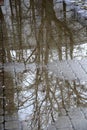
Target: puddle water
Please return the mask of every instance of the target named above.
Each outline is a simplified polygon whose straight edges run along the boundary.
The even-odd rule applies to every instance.
[[[36,0],[38,1],[30,0],[24,0],[14,1],[6,0],[3,6],[0,7],[0,89],[1,87],[0,94],[0,109],[1,113],[0,114],[3,118],[1,122],[3,126],[0,125],[1,129],[2,130],[6,129],[6,120],[9,115],[9,120],[13,118],[15,120],[14,114],[16,114],[16,121],[20,122],[21,125],[20,130],[42,130],[46,128],[48,124],[55,121],[61,113],[62,109],[67,109],[80,106],[87,107],[87,66],[87,29],[84,22],[79,23],[75,16],[73,8],[74,5],[70,5],[66,6],[62,1],[56,1],[50,0],[50,2],[45,0]],[[7,128],[11,129],[7,124]]]

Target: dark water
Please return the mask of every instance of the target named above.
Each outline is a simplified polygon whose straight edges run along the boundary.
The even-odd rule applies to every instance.
[[[75,79],[72,80],[61,77],[55,74],[57,70],[55,66],[55,62],[60,61],[72,60],[75,59],[79,61],[87,57],[87,32],[85,24],[78,22],[75,16],[75,13],[73,9],[73,5],[69,5],[67,6],[62,2],[50,0],[51,1],[41,0],[27,0],[21,1],[23,0],[15,1],[17,0],[10,1],[7,0],[2,8],[0,6],[0,89],[0,102],[1,118],[3,115],[2,124],[3,130],[5,129],[6,125],[6,119],[9,115],[9,120],[11,116],[15,120],[14,113],[16,113],[16,117],[19,117],[23,130],[41,130],[46,128],[49,123],[53,122],[57,119],[58,115],[61,115],[62,108],[67,109],[80,106],[87,107],[87,96],[86,92],[87,88],[87,84],[85,81],[81,83]],[[51,71],[51,66],[49,70],[50,64],[54,64],[52,66],[53,71]]]

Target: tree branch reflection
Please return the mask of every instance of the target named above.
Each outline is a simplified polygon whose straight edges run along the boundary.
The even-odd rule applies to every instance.
[[[47,1],[49,0],[27,0],[28,4],[27,6],[25,1],[9,0],[11,13],[11,28],[7,28],[8,33],[10,37],[9,39],[10,49],[9,47],[9,52],[11,56],[12,63],[20,63],[21,66],[23,62],[25,68],[21,69],[21,72],[17,72],[15,78],[17,78],[17,87],[19,107],[20,110],[24,109],[31,108],[27,117],[29,121],[28,123],[33,130],[36,127],[37,130],[40,130],[47,126],[48,123],[53,122],[57,119],[58,115],[62,114],[62,109],[66,110],[71,107],[76,107],[80,105],[86,106],[85,105],[85,103],[87,99],[85,96],[87,96],[84,92],[85,92],[85,85],[78,84],[76,80],[74,81],[63,80],[63,79],[56,77],[48,70],[48,63],[53,60],[62,60],[73,59],[74,39],[73,33],[71,28],[69,27],[67,23],[57,18],[55,13],[54,8],[53,0]],[[8,102],[11,103],[14,102],[14,94],[11,95],[12,101],[9,100]],[[12,93],[16,93],[13,90]],[[13,107],[15,107],[13,103]],[[9,24],[8,22],[7,25]]]

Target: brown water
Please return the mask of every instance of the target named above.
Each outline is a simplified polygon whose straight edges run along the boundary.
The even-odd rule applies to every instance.
[[[18,1],[14,0],[13,2],[7,0],[7,4],[5,1],[5,6],[0,7],[0,89],[0,108],[3,113],[3,117],[6,117],[6,115],[12,115],[16,112],[19,118],[23,125],[27,125],[25,130],[29,130],[33,129],[37,130],[41,130],[47,127],[50,122],[54,122],[61,113],[62,108],[67,109],[74,107],[82,106],[87,107],[87,96],[86,92],[87,88],[87,84],[84,80],[83,84],[76,80],[65,79],[57,75],[56,76],[56,71],[55,62],[59,61],[74,60],[72,59],[81,60],[87,57],[87,38],[86,27],[81,24],[75,19],[74,14],[72,10],[72,6],[68,6],[65,11],[65,5],[52,0],[48,1],[44,0],[38,0],[36,1],[32,0]],[[51,66],[49,70],[50,64],[54,64],[52,66],[53,71],[51,71]],[[5,118],[3,118],[4,121],[3,126],[5,123]],[[22,123],[25,122],[26,124]]]

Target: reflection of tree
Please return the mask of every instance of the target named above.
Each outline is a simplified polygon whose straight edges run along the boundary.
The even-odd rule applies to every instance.
[[[12,48],[13,50],[15,46],[18,50],[18,54],[17,54],[19,57],[19,61],[20,61],[22,57],[23,60],[23,54],[22,56],[23,52],[22,37],[22,9],[21,5],[22,7],[21,2],[22,1],[18,0],[20,1],[14,0],[15,1],[9,0],[11,12],[11,19],[12,29],[10,33],[12,33],[11,36],[12,34],[12,38],[10,39],[12,43],[11,42],[12,46]]]
[[[16,51],[16,56],[19,57],[19,61],[25,60],[24,61],[25,64],[30,63],[29,61],[32,56],[35,55],[33,62],[35,62],[37,66],[35,73],[34,71],[35,77],[30,83],[29,81],[29,85],[24,85],[25,87],[20,89],[22,90],[19,92],[19,96],[20,102],[19,100],[19,105],[21,108],[25,108],[31,106],[33,106],[33,108],[31,116],[31,127],[33,130],[36,126],[38,130],[41,130],[42,126],[46,126],[47,122],[50,122],[50,120],[54,122],[58,114],[61,113],[61,108],[67,109],[68,106],[68,108],[72,105],[77,105],[75,101],[74,102],[73,94],[77,95],[76,96],[76,100],[79,100],[77,94],[78,89],[76,92],[73,83],[69,83],[68,81],[64,81],[57,79],[56,79],[49,73],[47,71],[45,67],[47,64],[49,60],[49,55],[52,55],[52,51],[55,47],[57,51],[59,59],[60,60],[62,60],[63,56],[62,51],[62,47],[64,46],[66,50],[66,54],[65,58],[68,59],[68,50],[70,53],[70,58],[74,58],[72,57],[73,49],[73,36],[71,31],[67,24],[57,19],[53,8],[53,0],[50,0],[50,2],[46,0],[41,0],[39,4],[40,4],[39,9],[37,2],[33,0],[30,0],[30,3],[28,8],[25,4],[25,11],[22,7],[23,3],[20,4],[20,0],[17,4],[17,1],[15,0],[15,6],[11,5],[12,1],[10,0],[10,4],[12,17],[13,37],[14,38],[13,45],[13,50],[15,42],[19,48]],[[24,28],[27,26],[23,23],[27,21],[30,21],[26,23],[28,28],[26,29],[30,30],[29,34],[25,38],[29,38],[27,40],[27,44],[29,44],[31,38],[32,40],[31,45],[31,47],[33,42],[35,42],[35,47],[31,52],[27,58],[28,59],[24,58],[24,53],[23,51],[29,48],[29,45],[28,47],[23,49],[24,44],[26,43],[24,39],[23,38]],[[24,72],[29,74],[27,75],[32,75],[32,74],[31,70]],[[26,81],[26,78],[24,73],[22,73],[22,83],[24,77]],[[27,12],[26,17],[22,19],[24,16],[23,12]],[[30,94],[26,96],[24,94],[25,91]],[[16,19],[16,25],[13,24]],[[19,47],[17,43],[17,41],[19,43]]]
[[[8,39],[8,34],[6,24],[4,17],[4,15],[1,8],[0,6],[0,41],[1,45],[0,43],[0,48],[1,50],[3,45],[3,47],[6,46],[6,50],[4,47],[2,51],[3,51],[4,59],[5,61],[9,60],[7,61],[11,61],[11,57],[9,48]]]
[[[29,85],[25,85],[25,87],[24,87],[19,95],[23,98],[21,99],[20,97],[20,103],[19,103],[21,108],[25,107],[24,108],[32,106],[32,112],[31,117],[26,116],[29,118],[31,118],[31,122],[29,122],[31,129],[34,129],[35,127],[39,130],[47,125],[47,123],[52,121],[53,123],[57,119],[58,115],[62,114],[62,108],[66,110],[66,112],[68,108],[81,106],[85,106],[87,98],[87,95],[83,92],[85,92],[85,86],[83,85],[78,84],[78,82],[76,81],[61,80],[57,78],[56,78],[51,74],[48,72],[44,66],[38,66],[40,67],[36,68],[35,75],[31,82],[30,80],[29,83],[28,81]],[[28,74],[28,75],[30,74],[32,78],[32,76],[33,72],[29,71]],[[25,90],[29,95],[25,96],[24,95]],[[26,81],[26,76],[25,79]],[[23,82],[23,79],[22,80]]]
[[[24,62],[25,66],[27,66],[27,63],[31,63],[32,62],[36,64],[36,69],[33,73],[32,70],[27,69],[22,73],[20,73],[20,76],[19,81],[21,78],[20,84],[20,90],[18,94],[19,98],[19,107],[22,108],[33,106],[33,108],[31,116],[31,127],[33,130],[36,126],[38,130],[39,130],[47,124],[50,120],[54,122],[58,114],[61,113],[61,108],[62,108],[66,109],[71,107],[69,106],[77,106],[81,103],[82,105],[84,99],[84,105],[86,98],[80,94],[79,90],[81,86],[78,87],[75,81],[70,82],[66,80],[66,81],[61,80],[57,78],[54,78],[53,75],[48,72],[46,68],[49,61],[53,54],[53,50],[56,48],[59,60],[63,60],[63,55],[62,48],[65,47],[65,59],[68,59],[68,55],[72,60],[73,56],[72,54],[73,52],[73,46],[74,42],[72,32],[68,26],[64,21],[61,21],[56,17],[55,12],[53,8],[53,0],[47,1],[49,0],[44,0],[38,1],[40,6],[38,7],[37,1],[33,0],[29,0],[29,7],[25,5],[25,4],[24,0],[23,3],[19,0],[20,1],[14,0],[15,1],[9,0],[10,2],[12,29],[9,31],[12,36],[11,40],[11,44],[12,50],[15,50],[16,54],[16,60],[14,61]],[[14,102],[14,90],[10,86],[12,87],[12,80],[9,84],[9,91],[10,89],[12,93],[8,91],[6,96],[10,95],[11,99],[7,98],[8,99],[8,103],[6,104],[12,104],[13,108],[11,109],[15,109]],[[29,77],[27,83],[28,85],[24,84],[23,79],[27,80],[26,74],[31,75],[32,78]],[[26,26],[28,31],[27,35],[26,37],[25,32]],[[31,42],[31,46],[29,46],[30,41]],[[32,76],[33,74],[34,72],[34,77]],[[30,53],[27,52],[30,50]],[[26,17],[24,16],[26,13]],[[33,43],[34,41],[34,45],[32,45]],[[80,89],[84,91],[82,88]],[[6,107],[9,108],[9,106]],[[12,30],[12,35],[11,33]]]
[[[0,9],[0,89],[1,87],[0,94],[0,105],[1,103],[0,109],[4,110],[3,111],[3,127],[5,127],[5,116],[6,112],[8,114],[12,113],[13,114],[15,109],[13,108],[15,107],[14,100],[14,93],[13,88],[14,90],[13,85],[13,80],[9,74],[5,72],[4,67],[5,62],[10,61],[11,61],[11,59],[10,50],[8,44],[9,46],[8,41],[8,35],[5,21],[3,12],[2,11],[1,6]],[[9,83],[8,85],[8,81],[10,81]]]
[[[6,108],[5,108],[8,114],[10,114],[14,113],[17,109],[14,102],[14,97],[15,93],[13,79],[10,77],[12,76],[7,73],[5,73],[4,79],[5,77],[4,81],[5,79],[5,84],[6,88],[5,89],[6,103]],[[8,83],[9,81],[9,85]]]
[[[2,72],[1,71],[0,76],[0,86],[1,84],[0,93],[0,102],[1,106],[0,104],[0,109],[3,109],[3,105],[4,105],[5,113],[9,114],[13,114],[17,109],[15,104],[14,101],[14,93],[15,95],[13,80],[9,74],[5,72],[4,73],[4,77]],[[2,101],[3,97],[5,101],[3,103]],[[4,80],[4,85],[3,83]],[[9,85],[8,83],[9,81]],[[4,88],[4,92],[3,90]],[[4,103],[6,104],[3,104]]]
[[[23,47],[27,46],[28,49],[31,46],[35,45],[35,47],[37,47],[37,51],[35,52],[41,54],[43,51],[42,57],[48,53],[49,49],[53,49],[54,46],[58,55],[58,57],[60,60],[64,58],[66,59],[71,58],[72,60],[73,56],[73,49],[74,41],[73,32],[72,30],[74,29],[70,29],[67,23],[63,21],[62,21],[56,17],[54,9],[53,0],[49,1],[45,0],[31,0],[21,1],[17,2],[17,0],[8,0],[10,1],[11,15],[12,27],[10,31],[10,34],[13,39],[9,39],[13,41],[11,41],[12,46],[11,49],[15,49],[14,48],[16,45],[16,49],[20,49],[21,50],[17,52],[19,56],[19,62],[21,58],[23,61],[23,54],[22,52],[24,48]],[[49,53],[52,55],[53,53],[54,52]],[[29,56],[28,60],[30,58],[30,54]],[[64,50],[63,52],[63,48],[64,46]],[[41,53],[37,52],[40,51],[40,52]],[[43,49],[44,46],[44,51]],[[28,2],[28,6],[27,4]],[[75,26],[77,26],[76,24]],[[65,12],[65,9],[64,10]],[[45,45],[42,45],[43,44]],[[38,49],[39,48],[41,49]],[[46,49],[48,50],[45,50]],[[46,57],[47,59],[47,56]],[[37,44],[37,46],[36,45]]]
[[[41,13],[42,11],[41,18],[41,23],[38,35],[38,42],[40,42],[40,45],[38,46],[41,46],[40,48],[42,49],[42,43],[43,44],[45,44],[45,48],[44,46],[45,49],[49,48],[51,49],[53,45],[54,46],[55,45],[57,47],[59,59],[61,60],[62,58],[62,47],[65,46],[66,48],[66,59],[68,58],[67,55],[69,49],[68,49],[70,46],[70,56],[72,59],[73,45],[73,37],[72,33],[70,29],[67,25],[67,24],[62,21],[61,21],[58,19],[57,18],[54,11],[53,6],[53,0],[49,1],[51,2],[44,0],[42,0],[42,4]],[[46,58],[47,56],[46,52],[48,52],[49,49],[44,53],[46,54]],[[45,34],[46,36],[43,35]]]
[[[30,43],[31,47],[33,44],[36,44],[37,49],[36,53],[37,53],[39,59],[36,60],[41,60],[41,58],[48,61],[48,57],[49,58],[47,55],[49,54],[49,49],[52,49],[55,45],[58,55],[58,56],[61,61],[63,53],[62,50],[63,45],[66,49],[66,59],[70,56],[72,59],[73,47],[73,37],[72,32],[68,26],[67,25],[67,24],[62,21],[61,21],[56,17],[55,12],[53,8],[54,7],[53,2],[53,0],[49,1],[43,0],[39,1],[31,0],[29,2],[27,1],[29,4],[29,6],[26,5],[26,2],[22,1],[24,2],[18,1],[20,2],[10,0],[11,16],[12,25],[12,29],[11,34],[13,31],[13,41],[10,42],[13,42],[12,48],[13,50],[15,46],[20,49],[20,51],[18,50],[17,52],[19,56],[19,61],[24,59],[22,53],[23,55],[23,47],[25,46],[30,47],[28,46]],[[28,31],[27,35],[23,35],[26,33],[26,27]],[[68,53],[70,52],[70,54],[68,57]],[[30,58],[30,54],[28,60],[28,62]],[[26,17],[24,16],[26,13]],[[31,41],[32,38],[32,43]],[[26,23],[28,24],[25,24]],[[31,56],[32,58],[32,55]]]

